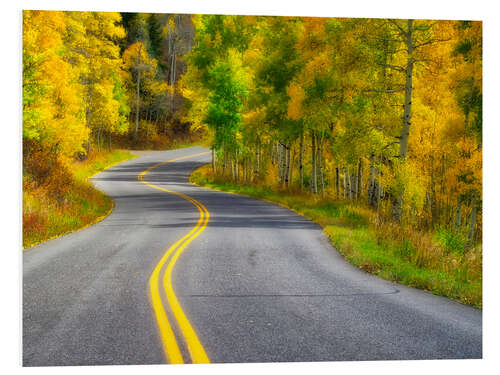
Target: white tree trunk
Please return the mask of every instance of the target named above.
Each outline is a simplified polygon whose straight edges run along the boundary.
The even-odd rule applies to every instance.
[[[405,75],[406,79],[405,84],[405,92],[404,107],[403,124],[400,137],[400,142],[399,159],[404,161],[408,153],[408,144],[412,113],[412,84],[414,63],[413,52],[414,48],[413,41],[413,20],[409,19],[408,22],[408,27],[406,43],[407,51],[407,63],[405,71]],[[401,222],[402,216],[402,197],[392,197],[393,211],[393,217],[397,222]]]

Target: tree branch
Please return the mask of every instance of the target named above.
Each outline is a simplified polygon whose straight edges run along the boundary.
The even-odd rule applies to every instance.
[[[382,151],[391,146],[397,144],[399,144],[399,141],[394,141],[396,142],[392,142],[383,147],[381,150]]]
[[[431,39],[421,43],[417,44],[413,46],[414,49],[418,48],[422,46],[434,43],[442,42],[446,42],[452,40],[449,38],[447,39]]]
[[[388,64],[384,64],[378,63],[377,64],[383,67],[389,68],[393,70],[401,72],[405,72],[405,68],[400,66]]]
[[[287,150],[290,148],[285,144],[280,141],[277,142]]]
[[[380,90],[376,89],[368,89],[362,91],[364,92],[372,92],[385,93],[389,93],[400,92],[405,90],[404,86],[403,88],[395,89],[384,89]]]

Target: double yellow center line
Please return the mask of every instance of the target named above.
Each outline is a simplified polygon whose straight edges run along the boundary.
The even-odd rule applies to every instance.
[[[152,188],[176,195],[190,202],[198,208],[200,216],[195,227],[171,246],[167,250],[155,268],[150,278],[149,283],[153,308],[158,324],[165,354],[171,363],[180,364],[184,363],[184,361],[171,325],[169,321],[161,298],[160,289],[160,275],[165,266],[162,285],[169,305],[184,338],[193,363],[210,363],[209,359],[195,332],[183,311],[173,289],[172,282],[172,271],[179,257],[188,244],[204,230],[208,222],[210,215],[208,211],[203,204],[188,195],[154,185],[144,180],[144,176],[153,169],[165,164],[183,159],[190,158],[208,153],[208,151],[177,158],[156,164],[142,172],[138,176],[138,180]]]

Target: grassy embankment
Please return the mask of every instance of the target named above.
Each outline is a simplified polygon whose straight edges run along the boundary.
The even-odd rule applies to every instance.
[[[408,228],[404,228],[389,222],[380,222],[376,213],[360,204],[356,204],[319,198],[298,192],[292,193],[266,187],[247,185],[238,185],[212,175],[210,166],[204,166],[194,172],[191,177],[191,182],[208,188],[241,194],[266,200],[285,206],[321,225],[334,246],[352,264],[366,271],[386,279],[441,295],[481,308],[482,304],[482,245],[478,245],[465,251],[466,238],[460,235],[444,230],[431,233]]]
[[[127,152],[116,150],[91,155],[89,159],[81,162],[75,162],[66,170],[60,170],[53,174],[42,184],[29,174],[23,174],[23,248],[27,248],[46,240],[81,228],[97,222],[107,216],[113,207],[113,200],[92,186],[88,178],[108,167],[137,156]]]

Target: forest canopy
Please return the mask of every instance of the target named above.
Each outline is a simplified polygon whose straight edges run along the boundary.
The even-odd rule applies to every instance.
[[[361,201],[399,222],[429,228],[447,227],[467,233],[469,240],[481,238],[482,161],[482,22],[378,19],[353,19],[285,17],[215,16],[194,16],[195,40],[191,53],[186,57],[188,68],[181,81],[182,92],[193,105],[187,110],[188,118],[205,127],[211,136],[214,155],[213,168],[216,173],[229,176],[234,181],[257,181],[350,201]]]

